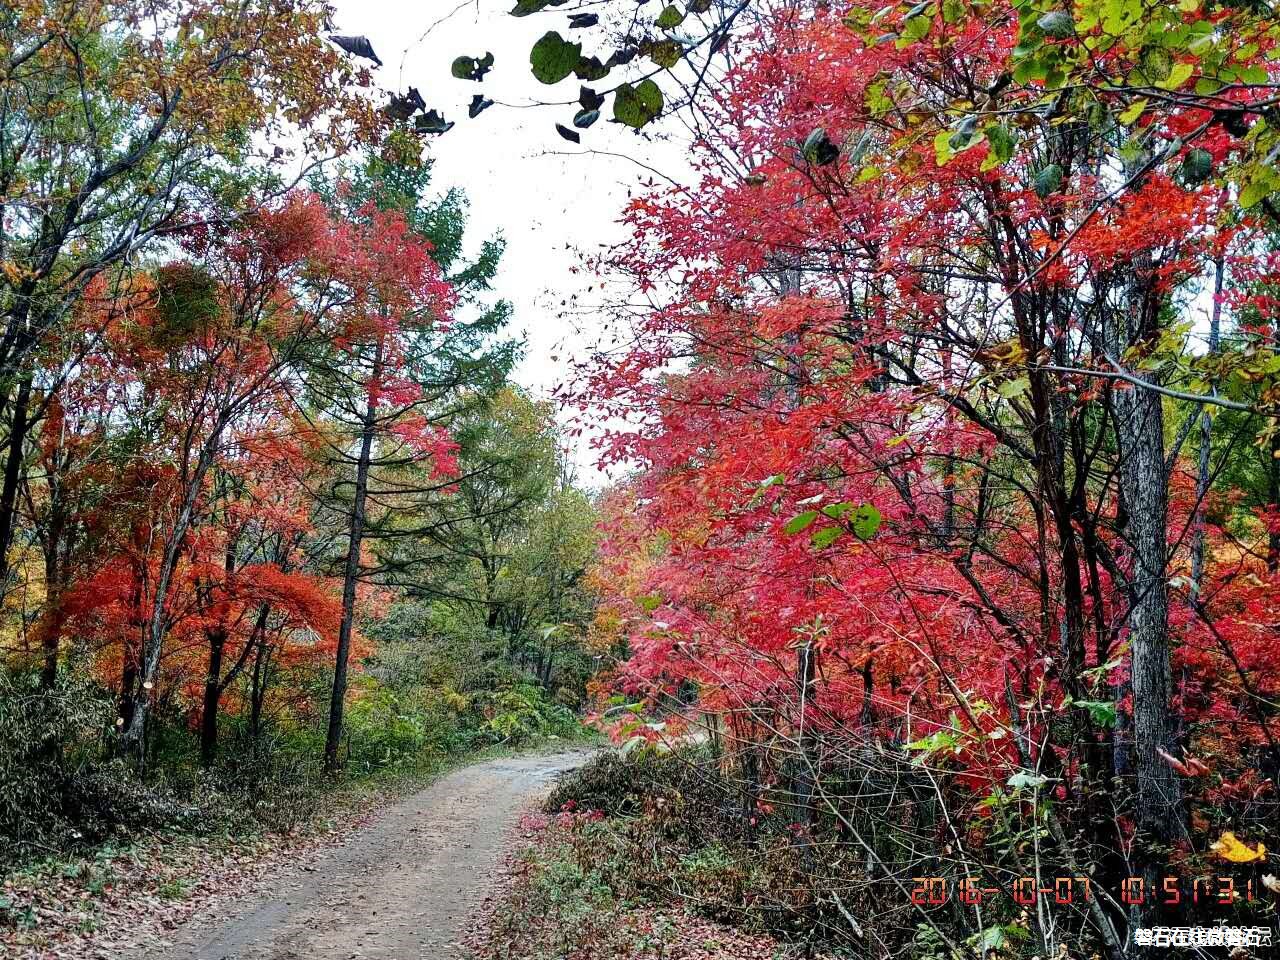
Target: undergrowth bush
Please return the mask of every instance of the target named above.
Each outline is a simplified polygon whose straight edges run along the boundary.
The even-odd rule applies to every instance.
[[[550,814],[566,809],[597,810],[609,816],[653,813],[651,820],[671,839],[683,838],[694,845],[743,837],[760,827],[762,814],[754,810],[750,819],[744,812],[736,784],[721,774],[706,750],[691,748],[675,752],[641,751],[625,756],[615,752],[601,753],[556,786],[543,806]]]
[[[545,810],[574,825],[565,849],[581,871],[602,881],[616,897],[657,904],[682,903],[704,917],[749,931],[794,940],[839,944],[847,941],[848,924],[843,915],[850,889],[864,878],[864,862],[854,847],[831,836],[809,836],[798,833],[782,810],[743,809],[741,784],[723,773],[714,758],[702,748],[662,753],[646,750],[625,757],[616,753],[601,754],[560,783],[546,801]]]
[[[504,743],[516,746],[544,737],[571,737],[582,728],[572,710],[560,703],[549,701],[541,687],[525,683],[491,693],[486,698],[484,732],[494,743]]]
[[[74,846],[98,842],[123,831],[160,829],[168,827],[193,828],[208,820],[198,804],[185,800],[165,782],[143,782],[124,760],[104,758],[102,744],[114,706],[92,684],[74,676],[64,676],[53,690],[39,690],[35,674],[0,671],[0,864],[8,864]]]

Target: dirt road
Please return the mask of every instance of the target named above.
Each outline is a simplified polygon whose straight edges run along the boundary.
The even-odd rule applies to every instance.
[[[340,845],[300,860],[271,879],[255,898],[231,905],[220,915],[195,919],[173,933],[173,938],[145,955],[150,960],[415,960],[466,956],[457,944],[464,922],[484,892],[484,882],[521,807],[549,789],[557,776],[583,763],[589,754],[584,749],[555,754],[492,760],[460,769],[392,808]]]

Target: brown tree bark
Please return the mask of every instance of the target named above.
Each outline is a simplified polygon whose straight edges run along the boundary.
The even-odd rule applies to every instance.
[[[217,630],[209,634],[209,658],[203,696],[200,745],[201,765],[206,768],[211,767],[216,759],[218,732],[218,714],[220,698],[222,690],[221,679],[222,665],[227,637],[225,631]]]
[[[1126,514],[1124,533],[1131,559],[1128,618],[1132,699],[1133,768],[1135,777],[1134,814],[1139,836],[1135,848],[1135,868],[1146,878],[1150,889],[1155,889],[1172,842],[1185,835],[1182,786],[1176,772],[1159,754],[1175,750],[1176,723],[1172,711],[1173,689],[1168,611],[1167,556],[1168,479],[1165,467],[1163,402],[1156,390],[1137,388],[1117,390],[1111,395],[1116,417],[1120,487]],[[1114,336],[1122,338],[1114,355],[1122,356],[1125,348],[1146,342],[1158,333],[1159,299],[1139,267],[1130,283],[1127,310],[1115,319]]]
[[[0,594],[7,592],[10,569],[9,552],[12,545],[15,524],[17,495],[24,460],[25,442],[30,425],[28,420],[32,375],[29,369],[22,374],[13,408],[11,427],[7,443],[7,452],[2,484],[0,488]]]
[[[349,521],[349,539],[344,571],[342,610],[324,756],[324,766],[327,773],[336,773],[341,767],[338,754],[343,732],[343,723],[354,612],[356,586],[361,570],[360,554],[365,524],[368,482],[377,414],[376,402],[371,394],[367,402],[361,436],[354,495]],[[380,342],[375,351],[372,379],[376,380],[381,374],[382,346]]]

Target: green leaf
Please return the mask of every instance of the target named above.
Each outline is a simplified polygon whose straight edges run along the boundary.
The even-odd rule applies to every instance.
[[[936,135],[934,139],[935,156],[937,165],[940,167],[945,165],[953,156],[953,152],[950,143],[952,135],[951,130],[943,130]]]
[[[1181,87],[1191,76],[1194,71],[1194,64],[1181,62],[1173,65],[1166,79],[1158,84],[1162,89],[1175,90]]]
[[[1037,20],[1037,26],[1049,37],[1055,39],[1067,39],[1075,35],[1075,24],[1071,14],[1064,10],[1055,10],[1045,14]]]
[[[855,504],[848,502],[838,502],[840,503],[829,504],[823,507],[821,511],[824,515],[832,519],[839,520],[856,509]]]
[[[843,529],[837,526],[829,526],[815,531],[811,537],[811,541],[814,547],[818,549],[823,549],[828,547],[844,533]]]
[[[663,603],[663,599],[661,595],[657,594],[651,594],[639,597],[636,602],[643,609],[647,612],[651,612]]]
[[[985,127],[984,134],[990,149],[981,166],[981,171],[989,170],[1006,162],[1012,158],[1016,141],[1011,131],[999,124],[992,124]]]
[[[1013,72],[1013,79],[1019,86],[1024,86],[1036,79],[1045,79],[1048,70],[1040,59],[1035,57],[1029,57],[1018,62],[1015,66]]]
[[[1247,67],[1240,71],[1238,75],[1241,82],[1253,85],[1265,84],[1269,82],[1269,76],[1267,71],[1263,66],[1255,64]]]
[[[581,54],[581,43],[565,41],[557,31],[548,31],[532,48],[530,56],[531,67],[534,75],[542,84],[553,84],[568,77],[578,64]]]
[[[1093,701],[1082,701],[1075,701],[1075,705],[1088,710],[1094,723],[1107,728],[1114,728],[1117,723],[1117,710],[1115,702]]]
[[[686,15],[679,7],[674,4],[670,4],[664,8],[655,21],[655,25],[662,30],[670,30],[680,25],[684,20]]]
[[[905,46],[912,42],[920,40],[927,36],[932,25],[932,19],[927,16],[916,16],[907,20],[904,26],[902,37],[898,42],[899,47]]]
[[[460,56],[454,59],[451,66],[451,73],[456,78],[466,80],[481,81],[491,69],[495,59],[492,52],[487,52],[484,57],[478,58],[467,56]]]
[[[1149,47],[1142,52],[1141,59],[1141,70],[1145,81],[1156,85],[1170,76],[1173,65],[1172,58],[1168,51],[1158,47]]]
[[[976,955],[984,957],[991,953],[1002,953],[1007,943],[1007,937],[1004,928],[998,925],[985,928],[978,933],[968,938],[967,942],[971,947]]]
[[[668,39],[649,43],[644,48],[644,53],[656,64],[668,69],[675,67],[679,62],[683,53],[683,47],[677,41]]]
[[[637,129],[650,122],[660,114],[663,107],[663,97],[660,89],[652,79],[646,79],[634,87],[625,83],[620,85],[615,92],[614,107],[614,120]]]
[[[1119,114],[1117,119],[1124,124],[1133,124],[1143,113],[1147,105],[1147,98],[1138,98],[1125,110]]]
[[[952,732],[945,730],[939,730],[928,737],[906,744],[906,749],[920,752],[925,755],[946,750],[958,753],[960,749],[960,741]]]
[[[880,115],[893,108],[893,100],[886,94],[887,82],[882,79],[869,85],[865,92],[865,102],[868,109],[873,115]]]
[[[1269,177],[1261,176],[1251,181],[1242,187],[1239,194],[1239,203],[1243,209],[1248,209],[1256,205],[1273,192],[1273,187]]]
[[[1013,399],[1026,393],[1030,387],[1029,379],[1025,377],[1004,381],[997,388],[999,395],[1007,399]]]
[[[602,79],[609,74],[609,68],[596,57],[579,57],[573,72],[580,80],[593,81]]]
[[[965,118],[951,135],[949,145],[953,152],[960,152],[980,142],[981,138],[977,132],[977,118],[973,114]]]
[[[516,6],[510,11],[510,15],[518,17],[524,17],[542,11],[550,4],[550,0],[518,0]]]
[[[1049,164],[1036,173],[1033,180],[1033,187],[1038,196],[1043,199],[1056,192],[1062,183],[1063,171],[1058,164]]]
[[[874,506],[867,504],[862,504],[855,510],[851,523],[851,527],[854,533],[859,539],[868,540],[875,536],[880,526],[882,519],[881,513]]]
[[[1208,179],[1212,172],[1212,156],[1208,151],[1198,148],[1189,151],[1184,157],[1181,166],[1180,174],[1183,182],[1191,187],[1197,185]]]
[[[801,513],[790,519],[784,527],[784,532],[789,535],[794,535],[806,529],[818,518],[819,514],[818,510],[809,510]]]

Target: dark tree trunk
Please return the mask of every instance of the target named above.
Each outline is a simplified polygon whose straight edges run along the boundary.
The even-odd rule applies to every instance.
[[[121,690],[117,728],[121,730],[129,728],[133,721],[137,705],[137,677],[138,673],[135,662],[126,648],[124,652],[124,661],[121,679]],[[116,744],[116,749],[122,751],[122,741],[117,737]]]
[[[1280,511],[1280,433],[1272,438],[1270,447],[1271,457],[1267,465],[1268,475],[1268,501],[1272,510]],[[1276,526],[1268,535],[1267,569],[1273,573],[1280,569],[1280,526]]]
[[[1126,512],[1125,535],[1132,561],[1128,623],[1131,661],[1133,761],[1136,782],[1134,815],[1140,838],[1135,846],[1136,866],[1154,890],[1171,842],[1184,835],[1182,787],[1177,774],[1159,753],[1174,751],[1176,725],[1172,713],[1172,680],[1167,587],[1167,477],[1165,469],[1163,403],[1159,393],[1149,388],[1115,390],[1113,396],[1120,461],[1120,483]],[[1143,343],[1157,333],[1158,299],[1140,278],[1132,282],[1127,319],[1126,346]]]
[[[24,458],[25,441],[30,425],[28,419],[32,374],[28,371],[22,376],[14,404],[3,479],[0,489],[0,592],[7,592],[10,569],[8,557],[13,541],[15,523],[17,494]]]
[[[545,690],[551,692],[551,682],[554,653],[554,649],[549,642],[544,655],[542,670],[540,676],[540,681]]]
[[[221,676],[226,637],[225,632],[217,631],[209,635],[209,655],[208,668],[204,689],[200,741],[201,765],[206,768],[212,767],[216,759],[218,732],[218,711],[222,689]]]
[[[860,723],[866,733],[869,737],[874,718],[872,703],[873,691],[874,661],[873,657],[868,657],[861,671],[863,688],[863,695],[860,712]]]
[[[757,746],[748,740],[740,740],[743,754],[742,767],[742,812],[747,838],[754,840],[757,832],[756,825],[759,810],[760,790],[760,766]]]
[[[42,626],[42,667],[40,684],[43,690],[51,690],[56,685],[61,631],[61,572],[59,568],[59,550],[61,538],[61,523],[55,518],[51,519],[45,555],[46,609]]]
[[[255,655],[251,686],[250,721],[250,732],[255,756],[257,755],[261,733],[261,723],[264,706],[270,653],[270,647],[264,634],[260,640]]]
[[[324,756],[324,767],[327,772],[334,773],[340,769],[339,750],[343,732],[343,722],[348,676],[348,667],[353,626],[356,585],[361,571],[360,553],[364,530],[368,483],[377,413],[376,402],[371,396],[367,402],[361,438],[354,496],[350,517],[348,550],[345,564],[341,619]],[[380,343],[376,349],[372,378],[380,377],[382,347]]]
[[[1173,749],[1174,724],[1171,715],[1172,687],[1165,560],[1167,547],[1167,493],[1163,478],[1163,424],[1160,397],[1154,391],[1136,390],[1119,397],[1127,442],[1123,446],[1124,465],[1122,471],[1129,511],[1128,532],[1133,551],[1133,597],[1129,620],[1132,667],[1134,758],[1138,781],[1138,823],[1161,841],[1169,841],[1181,833],[1181,786],[1174,771],[1157,751]]]

